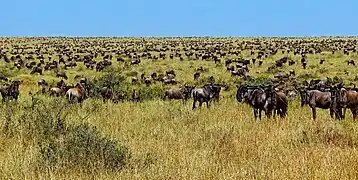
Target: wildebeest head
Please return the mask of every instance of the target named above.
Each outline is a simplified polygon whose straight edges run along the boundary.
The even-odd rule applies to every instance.
[[[248,88],[245,86],[241,86],[237,85],[238,90],[237,91],[236,98],[238,102],[242,102],[243,100],[248,98]]]

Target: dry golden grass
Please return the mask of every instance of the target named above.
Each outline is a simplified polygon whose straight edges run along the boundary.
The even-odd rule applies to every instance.
[[[124,144],[130,149],[133,154],[126,169],[117,172],[99,171],[85,172],[80,169],[70,169],[59,171],[50,168],[44,169],[38,162],[39,150],[37,144],[18,131],[10,137],[1,132],[0,141],[0,179],[156,179],[358,179],[358,125],[350,117],[343,121],[330,119],[327,110],[318,110],[316,122],[312,120],[309,107],[300,108],[298,99],[290,102],[288,115],[287,119],[254,120],[251,108],[245,104],[238,104],[234,98],[235,87],[229,92],[223,92],[223,97],[218,104],[214,104],[208,109],[204,107],[195,111],[191,110],[192,100],[183,105],[181,101],[170,101],[154,100],[136,104],[128,102],[118,104],[104,103],[99,100],[89,99],[84,102],[82,106],[73,105],[71,112],[66,119],[66,123],[71,124],[89,123],[97,127],[105,136]],[[182,61],[174,61],[151,63],[147,62],[128,71],[143,70],[149,73],[155,70],[177,69],[178,79],[187,82],[192,80],[193,67],[203,66],[209,68],[209,73],[204,76],[214,75],[233,84],[235,79],[225,72],[224,67],[217,67],[212,63]],[[329,62],[323,67],[328,69],[327,74],[321,74],[316,71],[319,67],[306,70],[319,77],[339,75],[345,69],[353,73],[356,69],[350,68],[341,62],[346,58],[338,58],[328,55],[324,58]],[[32,76],[27,73],[14,72],[16,78],[24,79],[24,83],[21,87],[20,105],[29,104],[30,98],[26,92],[37,90],[36,83],[42,76]],[[70,82],[79,71],[83,74],[95,76],[101,74],[86,70],[76,71],[76,69],[67,71],[70,75]],[[3,105],[0,109],[1,130],[5,128],[6,109]],[[318,64],[321,55],[307,56],[311,64]],[[254,69],[250,72],[254,76],[256,71],[264,71],[267,67],[266,63],[263,67]],[[48,80],[53,80],[53,73],[46,72],[44,77]],[[297,64],[293,68],[300,74],[305,73]],[[93,112],[88,112],[95,104],[101,107]],[[53,101],[53,98],[40,96],[47,101]],[[273,56],[270,62],[282,55]],[[81,118],[89,114],[89,118]],[[347,81],[348,77],[342,75]]]

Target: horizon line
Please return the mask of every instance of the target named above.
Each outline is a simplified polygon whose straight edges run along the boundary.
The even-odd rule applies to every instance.
[[[358,35],[345,35],[339,36],[341,35],[335,35],[309,36],[65,36],[61,35],[57,36],[53,35],[55,36],[0,36],[0,38],[166,38],[170,39],[177,38],[259,38],[276,38],[280,39],[289,38],[358,38]]]

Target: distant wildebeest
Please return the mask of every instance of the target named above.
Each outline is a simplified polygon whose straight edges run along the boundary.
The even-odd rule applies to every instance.
[[[5,103],[7,99],[8,100],[12,100],[10,99],[18,100],[19,92],[19,87],[21,83],[21,81],[19,80],[13,80],[10,85],[5,85],[1,87],[0,88],[0,92],[2,96],[2,102]]]
[[[131,80],[133,84],[137,83],[138,82],[138,78],[135,76],[131,78],[133,79]]]
[[[176,74],[174,70],[168,70],[170,71],[166,71],[166,75],[168,76],[172,75],[174,78],[176,75]]]
[[[200,77],[200,73],[198,72],[197,71],[194,75],[194,81],[197,81]]]
[[[113,88],[107,87],[103,87],[101,90],[101,95],[103,99],[104,104],[107,100],[112,100],[113,102],[114,98],[114,95]]]
[[[38,86],[48,86],[48,83],[43,79],[42,79],[38,81]]]
[[[349,65],[351,65],[355,66],[355,61],[353,60],[348,60],[347,63]]]
[[[41,75],[42,75],[43,71],[41,67],[35,66],[37,67],[34,67],[30,74],[34,74],[37,73]]]
[[[320,64],[323,64],[325,61],[325,59],[321,59],[320,62]]]
[[[141,100],[141,95],[140,91],[134,90],[133,89],[131,100],[136,103],[140,102]]]
[[[291,75],[294,76],[296,75],[294,70],[290,70],[289,73],[290,77]]]
[[[218,86],[213,84],[208,84],[201,88],[195,88],[192,93],[193,99],[193,105],[192,109],[195,109],[196,107],[196,102],[199,102],[199,107],[201,107],[203,102],[206,102],[208,108],[210,102],[214,97],[218,97],[220,92],[221,87]]]
[[[7,81],[8,81],[8,78],[2,73],[0,73],[0,80]]]
[[[131,65],[136,65],[141,63],[141,61],[138,57],[138,59],[135,59],[131,61]]]
[[[163,99],[182,99],[184,101],[188,100],[190,98],[192,90],[196,87],[192,86],[187,86],[186,84],[186,86],[178,88],[174,88],[166,91],[165,92]]]
[[[61,72],[57,71],[56,73],[56,77],[60,78],[64,78],[66,81],[68,79],[67,75],[63,72]]]
[[[66,93],[66,97],[68,98],[69,103],[73,103],[75,98],[77,99],[78,103],[82,103],[83,101],[86,97],[86,92],[84,86],[79,83],[78,82],[74,88],[70,88]]]

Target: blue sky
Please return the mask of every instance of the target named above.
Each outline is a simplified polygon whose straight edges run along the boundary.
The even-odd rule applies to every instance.
[[[0,12],[2,25],[0,29],[0,36],[297,36],[358,35],[358,0],[342,0],[338,1],[330,0],[251,0],[245,1],[235,0],[108,0],[3,0]]]

